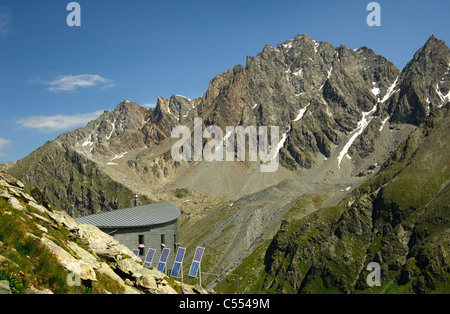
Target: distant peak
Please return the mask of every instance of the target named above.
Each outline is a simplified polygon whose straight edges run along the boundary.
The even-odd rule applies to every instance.
[[[177,94],[175,94],[171,96],[171,99],[180,98],[185,99],[189,101],[193,101],[191,99],[185,96]]]
[[[437,39],[433,34],[427,41],[424,46],[417,51],[414,57],[414,60],[418,60],[421,56],[427,55],[434,56],[433,58],[434,58],[441,54],[436,52],[441,51],[446,51],[449,49],[446,45],[444,41]],[[446,61],[444,60],[444,62],[448,62]]]
[[[438,45],[445,46],[445,42],[436,38],[434,34],[427,40],[427,41],[425,45],[423,46],[428,47],[432,47],[436,45]]]
[[[126,99],[122,101],[118,106],[118,107],[130,105],[134,105],[137,103],[128,100]]]
[[[430,42],[434,42],[438,41],[438,40],[433,33],[429,39],[428,39],[427,43]]]
[[[294,38],[295,40],[302,39],[311,39],[310,35],[309,37],[308,34],[304,33],[305,34],[297,34]]]

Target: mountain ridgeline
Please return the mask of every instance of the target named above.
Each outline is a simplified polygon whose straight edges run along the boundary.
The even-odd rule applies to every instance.
[[[448,134],[450,87],[450,48],[432,35],[401,72],[385,58],[366,47],[352,49],[314,40],[304,33],[275,47],[268,45],[255,57],[247,57],[246,66],[239,65],[213,78],[205,94],[195,100],[175,94],[168,99],[160,97],[155,108],[147,109],[127,100],[79,129],[61,135],[21,160],[6,165],[8,172],[24,182],[29,189],[39,187],[51,204],[68,212],[74,209],[77,216],[131,206],[136,193],[143,203],[165,199],[176,203],[182,211],[180,237],[187,246],[204,245],[210,253],[205,262],[208,272],[219,275],[204,278],[213,286],[233,271],[240,272],[247,290],[255,292],[317,293],[325,291],[346,293],[370,291],[381,292],[416,292],[449,291],[449,247],[448,184],[450,169]],[[173,128],[182,124],[193,130],[194,118],[202,118],[204,128],[213,124],[225,130],[227,126],[280,126],[280,167],[275,173],[260,173],[258,162],[173,162],[170,151],[177,139],[170,138]],[[366,266],[374,260],[382,266],[382,288],[369,288],[365,281]],[[257,265],[253,271],[244,268],[252,261]],[[173,191],[186,191],[182,196],[173,197]]]

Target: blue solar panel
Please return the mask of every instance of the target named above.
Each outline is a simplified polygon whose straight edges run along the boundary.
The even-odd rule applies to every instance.
[[[199,269],[200,263],[201,262],[198,262],[194,261],[191,266],[191,268],[189,273],[189,277],[191,277],[195,278],[197,275]]]
[[[159,262],[157,269],[158,271],[163,272],[164,272],[164,270],[166,263],[162,262]]]
[[[205,249],[201,247],[197,247],[196,252],[194,257],[194,261],[199,262],[201,262],[203,254]]]
[[[171,273],[171,277],[173,277],[178,278],[180,270],[181,270],[181,265],[183,265],[179,262],[175,262],[172,269]]]
[[[183,260],[186,250],[185,248],[180,247],[179,249],[178,247],[177,255],[175,261],[181,263],[183,262]]]
[[[147,255],[145,260],[145,264],[150,267],[152,263],[156,250],[151,248],[150,248],[147,253]]]
[[[163,272],[166,265],[167,260],[170,253],[170,249],[166,248],[164,248],[161,254],[160,261],[159,261],[157,269],[161,272]]]
[[[185,248],[179,247],[177,253],[176,257],[171,273],[171,277],[179,278],[178,277],[179,275],[186,250]]]
[[[166,263],[170,252],[170,249],[166,248],[164,248],[161,255],[160,260],[160,262]]]

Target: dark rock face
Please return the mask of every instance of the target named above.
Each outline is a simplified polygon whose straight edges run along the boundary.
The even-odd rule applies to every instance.
[[[212,124],[221,126],[232,125],[278,125],[283,133],[291,129],[285,148],[282,152],[282,159],[294,167],[311,167],[315,162],[315,157],[319,152],[329,158],[333,144],[337,145],[344,137],[356,128],[363,112],[368,112],[376,105],[381,94],[385,94],[400,73],[396,67],[384,58],[375,54],[372,50],[364,47],[354,51],[342,46],[337,48],[328,43],[315,41],[306,35],[300,35],[276,47],[268,46],[256,57],[248,57],[246,67],[239,66],[213,79],[207,92],[202,99],[201,106],[206,125]]]
[[[450,51],[443,41],[437,40],[433,35],[422,48],[417,51],[413,58],[407,65],[400,75],[398,79],[397,83],[393,89],[394,93],[392,97],[386,102],[386,110],[391,116],[391,121],[396,122],[410,123],[419,125],[430,112],[432,108],[440,107],[449,100],[448,94],[450,90]]]

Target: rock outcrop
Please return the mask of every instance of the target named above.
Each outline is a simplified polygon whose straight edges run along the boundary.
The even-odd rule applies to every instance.
[[[169,284],[168,279],[163,273],[148,267],[126,247],[96,227],[89,225],[78,225],[66,212],[49,209],[39,204],[33,197],[24,192],[24,185],[13,177],[0,170],[0,198],[5,201],[5,205],[0,210],[0,215],[11,215],[23,220],[28,228],[37,230],[33,233],[27,232],[25,236],[36,240],[55,257],[59,266],[66,270],[68,275],[79,276],[80,281],[88,285],[92,282],[98,281],[98,275],[104,275],[114,281],[123,289],[123,293],[130,294],[140,294],[144,293],[157,294],[198,293],[208,293],[204,289],[187,285],[180,282]],[[2,252],[21,250],[10,246],[0,241],[0,269],[7,269],[11,261],[7,258],[2,256]],[[38,289],[31,286],[27,288],[29,293],[52,293],[49,289]],[[56,238],[50,234],[49,230],[55,230],[61,234],[67,234],[64,238]]]

